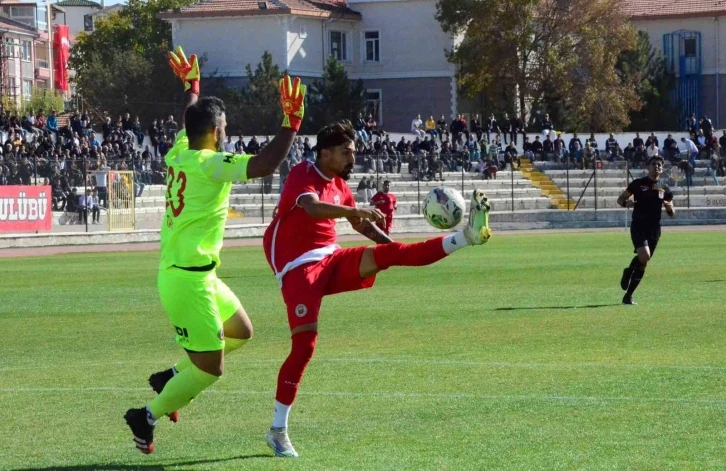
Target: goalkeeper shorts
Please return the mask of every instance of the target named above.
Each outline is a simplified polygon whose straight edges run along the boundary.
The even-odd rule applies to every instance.
[[[224,338],[223,323],[234,315],[241,306],[240,301],[225,283],[218,278],[214,269],[206,272],[194,272],[172,267],[159,271],[157,283],[162,304],[176,332],[176,342],[186,350],[196,352],[216,351],[224,348]]]

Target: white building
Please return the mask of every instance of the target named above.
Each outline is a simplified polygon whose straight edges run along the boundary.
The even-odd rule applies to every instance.
[[[690,113],[695,113],[698,118],[705,115],[710,118],[717,129],[726,126],[726,53],[726,26],[721,28],[721,24],[726,22],[726,3],[722,0],[700,0],[695,2],[667,0],[625,0],[625,5],[635,27],[648,33],[653,47],[664,54],[678,78],[677,95],[682,108],[682,123]]]
[[[197,55],[206,54],[208,61],[202,74],[222,77],[229,86],[244,86],[246,79],[245,66],[250,63],[254,69],[265,50],[269,51],[277,65],[307,82],[321,77],[327,57],[332,54],[343,63],[352,79],[362,79],[368,93],[368,109],[376,115],[380,125],[390,131],[408,131],[413,117],[444,114],[448,117],[456,112],[455,67],[446,60],[445,51],[453,46],[453,40],[443,32],[435,18],[436,0],[348,0],[347,4],[329,0],[276,0],[267,2],[247,0],[207,0],[182,9],[164,13],[160,16],[171,23],[174,44],[194,44]]]
[[[69,26],[70,37],[73,39],[77,36],[79,32],[91,33],[94,29],[95,14],[102,10],[101,5],[95,1],[87,0],[63,0],[53,4],[62,7],[65,11],[65,24]]]

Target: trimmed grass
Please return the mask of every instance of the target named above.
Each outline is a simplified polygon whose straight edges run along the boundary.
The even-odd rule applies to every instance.
[[[290,461],[274,459],[263,438],[269,425],[278,368],[290,349],[283,302],[260,248],[225,249],[219,275],[238,294],[256,326],[255,340],[226,359],[225,377],[181,413],[181,423],[159,422],[154,455],[138,454],[121,416],[127,408],[140,406],[154,396],[145,382],[150,373],[170,366],[181,354],[156,294],[156,252],[80,254],[3,261],[0,312],[2,362],[0,366],[0,470],[227,470],[254,469],[337,470],[341,469],[522,470],[707,470],[726,469],[726,393],[723,386],[726,369],[726,254],[722,232],[666,232],[636,296],[639,306],[621,306],[620,274],[633,254],[627,233],[550,234],[498,237],[485,247],[463,250],[432,267],[394,268],[380,275],[374,289],[328,297],[322,307],[319,344],[291,415],[291,438],[302,458]]]

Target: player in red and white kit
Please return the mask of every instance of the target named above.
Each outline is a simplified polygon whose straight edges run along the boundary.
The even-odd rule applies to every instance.
[[[383,183],[382,191],[377,192],[370,200],[371,204],[381,211],[385,215],[385,219],[377,223],[384,233],[388,235],[391,233],[394,211],[397,210],[397,200],[395,195],[390,192],[390,181],[386,179]]]
[[[353,169],[355,150],[355,132],[350,122],[344,121],[324,127],[317,135],[316,162],[304,162],[294,167],[288,176],[279,201],[277,214],[265,232],[263,244],[267,259],[279,283],[286,306],[292,344],[291,351],[279,372],[273,422],[266,439],[276,456],[296,458],[297,454],[287,435],[288,417],[306,367],[313,355],[316,342],[319,310],[324,296],[372,287],[378,272],[393,266],[418,266],[429,265],[466,246],[484,244],[492,236],[488,224],[489,201],[481,190],[473,190],[468,224],[463,231],[413,244],[394,242],[376,226],[375,222],[385,220],[384,214],[376,208],[357,208],[347,182]],[[335,219],[346,217],[355,230],[372,240],[379,245],[343,248],[336,244]]]

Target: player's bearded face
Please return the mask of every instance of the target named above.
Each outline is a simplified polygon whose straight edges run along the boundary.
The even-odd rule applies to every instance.
[[[656,161],[651,163],[649,167],[649,171],[650,177],[659,177],[661,174],[663,170],[663,165],[660,161]]]
[[[353,141],[346,144],[342,145],[334,149],[334,160],[337,168],[339,168],[337,175],[344,180],[348,180],[352,173],[355,161],[355,149]]]

